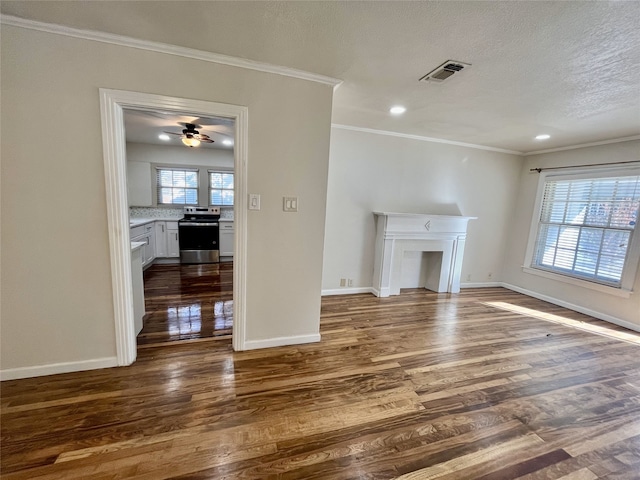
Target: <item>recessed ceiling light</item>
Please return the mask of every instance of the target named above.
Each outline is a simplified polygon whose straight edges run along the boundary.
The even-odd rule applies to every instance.
[[[223,144],[229,146],[233,145],[233,141],[229,140],[230,139],[226,139],[222,141]]]
[[[390,108],[389,112],[393,115],[400,115],[406,112],[406,108],[403,106],[398,105]]]
[[[535,137],[536,140],[546,140],[550,138],[550,135],[546,134],[540,134]]]
[[[170,140],[170,139],[169,135],[165,134],[161,134],[157,137],[160,139],[166,141]]]

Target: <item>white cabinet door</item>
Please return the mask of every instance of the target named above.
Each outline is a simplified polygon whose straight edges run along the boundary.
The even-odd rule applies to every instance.
[[[179,233],[177,228],[175,229],[167,229],[167,257],[176,258],[180,256],[179,245]]]
[[[144,266],[148,265],[154,260],[155,256],[155,227],[154,223],[150,223],[145,225],[144,224],[145,230],[146,244],[144,250]]]
[[[220,256],[234,256],[234,222],[220,222]]]
[[[167,227],[165,221],[155,221],[155,257],[167,257]]]

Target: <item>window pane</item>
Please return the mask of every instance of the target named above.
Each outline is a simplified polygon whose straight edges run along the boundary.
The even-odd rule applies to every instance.
[[[210,187],[213,188],[222,188],[222,175],[219,173],[211,173],[210,176]]]
[[[190,172],[184,172],[186,173],[185,178],[185,186],[189,187],[193,187],[197,188],[198,186],[198,173],[189,171]]]
[[[160,191],[161,203],[172,203],[172,189],[170,188],[161,188]]]
[[[197,193],[197,189],[186,189],[185,192],[185,202],[188,204],[197,204],[198,202],[197,197],[198,197]]]
[[[183,187],[185,186],[185,182],[186,172],[182,171],[173,171],[173,186],[176,187]]]
[[[215,205],[221,205],[222,203],[222,191],[218,189],[212,189],[211,191],[210,200],[210,204]]]
[[[161,170],[160,173],[160,185],[163,186],[171,186],[172,184],[172,171],[170,170]]]
[[[233,189],[234,187],[234,175],[232,174],[222,174],[222,187],[226,189]]]
[[[232,190],[223,190],[222,193],[222,204],[225,205],[233,205],[234,203],[234,191]]]

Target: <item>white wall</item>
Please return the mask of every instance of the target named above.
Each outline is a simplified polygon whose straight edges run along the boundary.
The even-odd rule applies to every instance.
[[[519,156],[445,144],[348,130],[332,127],[323,276],[323,290],[340,289],[339,278],[352,278],[354,288],[371,287],[372,283],[375,232],[373,211],[449,214],[480,217],[469,222],[462,274],[462,283],[487,283],[501,280],[503,260],[522,162]]]
[[[233,169],[234,165],[233,149],[194,148],[190,148],[183,146],[158,145],[127,142],[126,146],[127,150],[127,162],[137,162],[156,163],[168,165],[174,164],[179,165],[196,165],[221,167]]]
[[[234,155],[232,149],[190,148],[184,146],[156,145],[127,142],[126,146],[127,152],[127,173],[128,201],[130,206],[157,206],[157,200],[154,187],[156,179],[154,165],[165,166],[171,166],[176,165],[194,167],[201,166],[209,168],[219,168],[233,170],[234,166]],[[206,206],[208,200],[207,196],[208,180],[206,169],[202,169],[200,177],[200,196],[199,203]]]
[[[636,277],[633,289],[634,293],[627,299],[522,272],[537,190],[539,175],[528,171],[532,168],[539,168],[628,161],[636,161],[640,159],[640,141],[625,142],[531,156],[527,157],[519,180],[518,191],[518,199],[513,217],[509,246],[505,261],[504,281],[528,293],[620,324],[638,329],[640,325],[640,269]]]
[[[180,57],[3,25],[1,32],[1,95],[2,203],[1,226],[2,283],[0,359],[3,371],[29,372],[28,367],[61,366],[67,369],[89,368],[113,361],[116,355],[110,269],[99,99],[99,87],[118,89],[248,106],[249,129],[248,190],[262,195],[262,211],[248,211],[247,294],[247,341],[318,334],[332,88],[318,83]],[[282,212],[282,195],[299,195],[300,211],[295,214]],[[47,126],[25,141],[24,129],[35,124]]]

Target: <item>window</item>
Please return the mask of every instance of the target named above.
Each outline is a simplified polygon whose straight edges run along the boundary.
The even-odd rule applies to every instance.
[[[169,205],[198,205],[198,169],[190,169],[157,168],[157,198],[158,204]]]
[[[549,176],[544,179],[544,187],[540,213],[536,226],[536,234],[530,264],[532,268],[560,274],[587,281],[630,290],[638,264],[637,239],[634,243],[634,235],[640,204],[640,175],[628,175],[605,176],[567,175]]]
[[[226,206],[232,206],[234,203],[234,174],[229,172],[209,171],[209,205]]]

